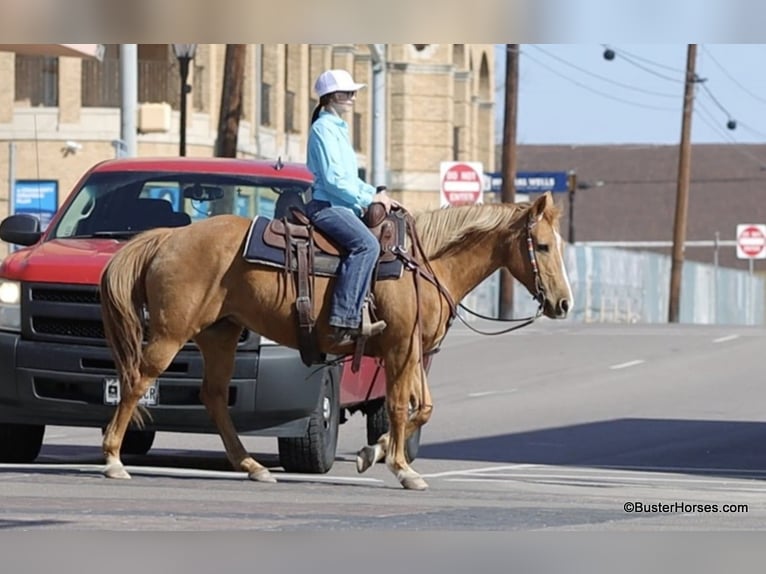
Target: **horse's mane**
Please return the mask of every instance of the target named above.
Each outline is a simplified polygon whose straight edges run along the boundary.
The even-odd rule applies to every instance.
[[[490,204],[454,207],[419,213],[415,215],[415,225],[426,257],[432,259],[445,254],[454,246],[461,245],[480,234],[502,228],[509,228],[531,204],[526,202],[509,204]]]

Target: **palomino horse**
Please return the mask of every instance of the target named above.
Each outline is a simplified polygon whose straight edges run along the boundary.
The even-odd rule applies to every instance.
[[[246,262],[241,255],[251,221],[245,217],[221,215],[180,228],[161,228],[145,232],[127,243],[110,261],[101,279],[103,321],[121,384],[121,400],[104,435],[105,475],[112,478],[130,478],[120,459],[120,447],[129,422],[142,423],[141,412],[135,407],[149,385],[167,368],[178,351],[191,339],[197,344],[205,361],[200,396],[220,434],[230,463],[256,481],[275,482],[270,472],[247,453],[230,418],[226,401],[238,338],[244,326],[283,345],[298,348],[294,283],[279,269]],[[454,305],[498,268],[506,267],[540,302],[543,313],[550,318],[564,318],[571,307],[572,295],[562,257],[563,243],[558,231],[559,211],[548,192],[532,203],[478,205],[426,212],[415,217],[415,226],[435,281],[414,281],[417,272],[407,272],[397,280],[377,281],[374,288],[378,316],[386,321],[387,329],[367,342],[365,354],[383,359],[387,381],[386,402],[391,430],[375,444],[360,449],[356,466],[361,473],[382,458],[404,488],[422,490],[428,485],[405,460],[405,439],[430,418],[433,408],[422,362],[423,354],[439,346],[451,322]],[[347,354],[354,349],[333,347],[327,322],[333,279],[316,277],[314,302],[320,348],[324,353]]]

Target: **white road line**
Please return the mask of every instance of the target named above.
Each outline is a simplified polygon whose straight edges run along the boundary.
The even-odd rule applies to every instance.
[[[612,365],[609,368],[613,370],[617,370],[632,367],[644,363],[645,361],[641,359],[630,361],[624,363]]]
[[[733,335],[724,336],[713,340],[714,343],[719,343],[726,342],[740,338],[739,337],[739,335],[735,334],[731,334]]]
[[[535,473],[491,473],[462,477],[448,477],[446,481],[488,481],[501,479],[522,480],[570,480],[614,482],[651,483],[693,483],[705,484],[713,482],[720,483],[722,477],[705,477],[701,478],[658,476],[636,476],[631,473],[621,473],[617,474],[607,473],[592,473],[588,472],[563,474],[553,473]],[[766,492],[766,486],[760,486],[750,482],[748,486],[759,492]],[[729,476],[724,479],[729,482]]]
[[[207,478],[240,479],[247,480],[247,473],[235,471],[217,471],[213,470],[142,466],[141,467],[126,465],[126,469],[131,475],[138,476],[166,477]],[[272,476],[279,482],[318,482],[330,484],[336,483],[357,484],[385,484],[383,480],[374,478],[358,477],[349,477],[326,475],[315,475],[273,472]],[[36,464],[10,463],[0,465],[3,470],[15,470],[21,472],[34,473],[42,470],[65,471],[73,471],[83,473],[102,474],[105,466],[93,464]]]
[[[752,493],[763,494],[766,490],[748,484],[734,485],[728,478],[723,484],[720,478],[716,481],[653,478],[620,478],[569,476],[550,475],[546,476],[534,476],[517,475],[513,476],[502,476],[494,478],[471,477],[459,478],[461,477],[447,478],[444,482],[467,483],[480,483],[509,484],[520,481],[528,482],[533,481],[549,482],[568,481],[579,483],[592,482],[595,487],[598,483],[607,484],[624,483],[624,486],[645,484],[649,485],[653,484],[704,485],[718,485],[727,492],[734,493]]]
[[[519,463],[521,464],[485,467],[470,469],[457,470],[434,473],[422,474],[421,476],[425,478],[438,478],[450,476],[463,475],[480,474],[490,472],[509,470],[516,470],[530,468],[535,468],[541,465],[533,464]]]
[[[477,398],[494,395],[503,394],[508,394],[516,392],[518,390],[515,388],[511,389],[494,391],[488,391],[468,393],[468,398]]]

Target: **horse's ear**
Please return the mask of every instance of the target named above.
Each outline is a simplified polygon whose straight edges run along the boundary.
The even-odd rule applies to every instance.
[[[536,222],[541,220],[546,209],[553,207],[554,203],[551,193],[552,192],[546,191],[531,204],[530,211],[530,215]]]

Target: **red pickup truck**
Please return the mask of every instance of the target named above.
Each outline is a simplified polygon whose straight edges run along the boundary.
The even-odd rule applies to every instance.
[[[116,403],[116,374],[101,322],[98,286],[100,275],[109,258],[129,239],[147,228],[188,225],[193,221],[222,214],[281,216],[285,206],[303,202],[313,180],[304,164],[216,158],[158,158],[154,159],[119,159],[102,162],[86,172],[43,232],[35,215],[12,214],[0,223],[0,239],[22,247],[0,262],[0,462],[32,462],[40,453],[46,425],[105,427]],[[376,361],[365,358],[358,373],[352,373],[349,364],[307,368],[296,351],[263,340],[257,333],[243,330],[236,358],[235,373],[230,386],[229,407],[239,433],[278,437],[279,461],[288,472],[325,473],[331,468],[335,457],[339,424],[356,411],[367,416],[367,442],[373,442],[388,428],[384,404],[385,374]],[[215,432],[198,395],[202,371],[201,356],[191,341],[176,357],[151,394],[141,399],[153,417],[146,429],[129,429],[123,444],[123,454],[144,454],[150,450],[156,431]],[[414,460],[420,440],[419,433],[408,441],[408,456]],[[130,209],[138,203],[153,209]]]

